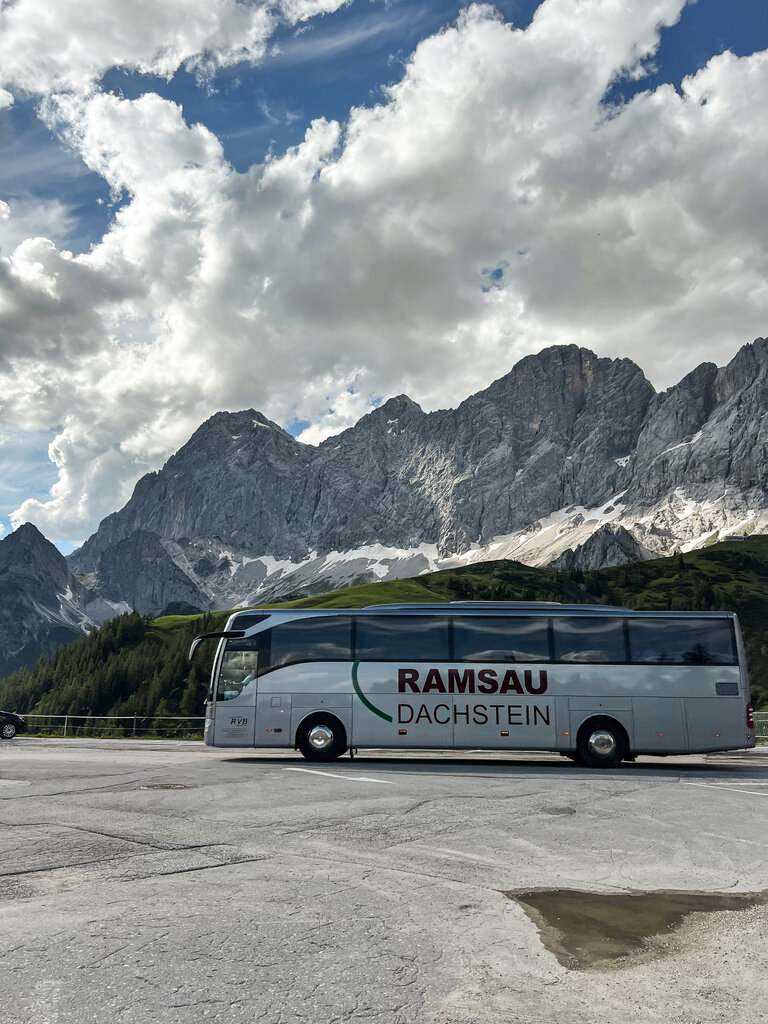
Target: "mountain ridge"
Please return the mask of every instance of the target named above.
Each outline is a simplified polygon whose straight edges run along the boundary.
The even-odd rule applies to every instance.
[[[639,368],[628,360],[612,360],[573,346],[558,346],[521,360],[509,373],[452,409],[426,413],[406,395],[391,399],[345,430],[315,447],[303,445],[254,410],[231,414],[219,412],[205,422],[159,472],[142,477],[126,507],[111,516],[71,559],[78,570],[95,571],[94,552],[141,527],[173,541],[199,534],[199,523],[190,512],[192,492],[201,478],[200,463],[206,457],[215,462],[214,479],[236,474],[260,458],[260,490],[269,498],[254,509],[234,508],[206,523],[206,532],[238,547],[238,536],[254,511],[266,519],[256,537],[246,537],[249,549],[261,542],[274,557],[297,559],[314,550],[323,553],[374,543],[402,547],[414,540],[436,544],[441,555],[461,553],[479,540],[486,541],[509,526],[509,500],[482,524],[472,501],[461,500],[464,480],[477,480],[506,454],[519,466],[531,457],[545,465],[556,434],[562,434],[563,444],[591,458],[595,444],[605,448],[606,438],[594,430],[606,401],[615,437],[608,454],[623,455],[637,432],[653,389]],[[581,498],[583,489],[577,476],[570,480],[539,480],[538,489],[546,491],[548,509]],[[541,496],[525,497],[527,482],[513,483],[517,496],[528,508],[516,517],[518,526],[541,515]],[[249,419],[268,429],[266,436],[246,438],[247,449],[231,450],[230,440],[241,441]],[[609,479],[588,488],[594,505],[612,492]],[[173,482],[180,472],[190,484],[182,502]],[[534,388],[529,407],[518,412],[517,395]],[[641,396],[632,396],[622,375],[634,378]],[[351,524],[344,505],[364,510]],[[267,513],[279,505],[284,512],[277,525]],[[619,377],[596,390],[595,376]],[[283,522],[295,530],[289,541],[282,536]],[[382,491],[391,499],[383,507],[378,504]],[[392,506],[398,509],[397,523],[390,520]],[[378,449],[376,461],[368,458],[372,446]],[[411,535],[403,532],[404,518],[410,523]],[[224,521],[227,517],[239,525],[235,531]],[[552,401],[553,391],[565,400]],[[616,476],[616,466],[610,466],[610,477]],[[416,451],[412,435],[418,431]]]
[[[69,562],[77,572],[94,574],[113,600],[119,595],[143,612],[155,612],[161,576],[176,579],[162,594],[206,608],[377,578],[391,578],[485,558],[512,557],[536,566],[582,548],[600,529],[620,527],[630,535],[627,544],[612,543],[609,529],[602,544],[590,544],[590,565],[604,547],[614,559],[634,549],[642,558],[705,542],[707,534],[726,537],[733,528],[762,529],[767,521],[768,437],[761,424],[768,402],[768,342],[761,338],[743,347],[725,368],[703,362],[672,387],[658,394],[633,360],[604,358],[576,345],[556,346],[522,358],[509,372],[454,408],[427,413],[405,394],[393,397],[349,428],[313,447],[301,443],[255,410],[214,414],[158,472],[140,479],[128,504],[107,519]],[[157,535],[155,566],[147,566],[140,531]],[[107,552],[118,542],[126,546],[118,566]]]

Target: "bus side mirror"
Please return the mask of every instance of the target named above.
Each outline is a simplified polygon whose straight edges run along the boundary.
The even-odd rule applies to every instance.
[[[196,649],[203,640],[212,639],[242,639],[245,635],[245,631],[241,630],[234,630],[230,631],[224,631],[208,633],[200,635],[193,640],[188,653],[188,660],[192,662]]]

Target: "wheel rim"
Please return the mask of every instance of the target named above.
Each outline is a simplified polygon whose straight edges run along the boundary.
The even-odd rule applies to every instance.
[[[326,749],[333,742],[334,736],[332,730],[328,727],[324,725],[317,725],[312,728],[308,734],[308,740],[313,749],[320,751]]]
[[[615,753],[617,746],[616,738],[612,733],[606,730],[597,730],[589,736],[588,743],[588,748],[591,754],[601,757],[608,757]]]
[[[15,734],[16,730],[15,726],[11,723],[5,723],[2,727],[2,734],[4,738],[13,738]]]

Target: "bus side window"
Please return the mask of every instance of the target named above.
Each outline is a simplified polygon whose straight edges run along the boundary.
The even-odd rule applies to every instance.
[[[303,618],[276,625],[269,631],[271,635],[269,662],[269,670],[292,664],[310,661],[351,661],[351,617],[334,616]]]
[[[550,662],[548,622],[543,618],[466,616],[454,618],[454,661],[510,663]]]
[[[555,661],[568,663],[626,663],[627,657],[623,620],[598,617],[575,617],[553,618],[554,631]]]
[[[389,615],[385,616],[359,616],[356,621],[355,657],[363,661],[444,662],[450,660],[449,633],[448,619],[442,617]]]
[[[701,620],[669,619],[658,619],[628,620],[630,656],[634,664],[721,665],[736,665],[737,659],[733,622],[727,619]]]

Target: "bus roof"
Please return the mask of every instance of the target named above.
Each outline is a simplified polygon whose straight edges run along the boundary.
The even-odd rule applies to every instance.
[[[277,614],[294,616],[311,615],[345,615],[390,614],[408,612],[413,613],[477,615],[488,614],[509,614],[574,615],[638,617],[652,616],[666,618],[731,618],[735,613],[726,611],[662,610],[648,609],[636,610],[623,607],[598,604],[566,604],[555,602],[532,602],[463,601],[459,602],[413,602],[373,605],[362,608],[349,608],[335,607],[298,609],[292,608],[252,609],[234,613],[230,619],[230,623],[245,617],[251,618],[255,624]],[[248,624],[243,623],[243,628],[248,628]]]
[[[479,612],[491,611],[496,612],[559,612],[563,610],[582,609],[605,611],[628,611],[628,609],[616,606],[575,604],[564,604],[559,602],[471,601],[452,601],[454,602],[408,603],[388,604],[368,606],[363,611],[412,610],[445,610]]]

